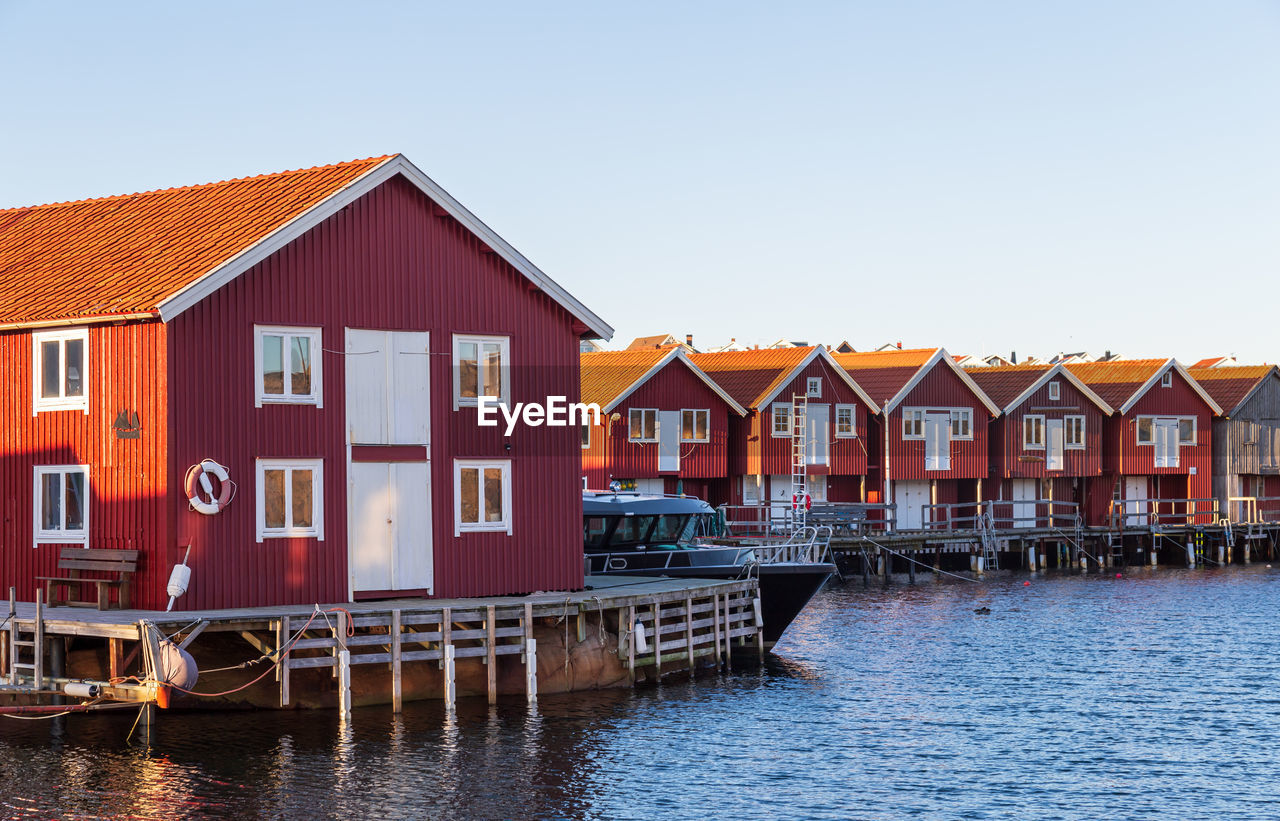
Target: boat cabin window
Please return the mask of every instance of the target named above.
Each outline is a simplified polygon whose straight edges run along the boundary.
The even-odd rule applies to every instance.
[[[603,517],[587,517],[584,522],[584,538],[585,544],[589,547],[597,547],[603,544],[610,528],[610,519]]]
[[[689,515],[659,515],[651,539],[654,543],[667,544],[679,542],[685,534],[689,519]]]
[[[644,542],[653,522],[653,517],[647,516],[633,516],[620,519],[616,528],[611,544],[615,546],[627,544],[639,544]]]

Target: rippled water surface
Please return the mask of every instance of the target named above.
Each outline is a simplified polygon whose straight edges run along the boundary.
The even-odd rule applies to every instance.
[[[638,818],[1280,818],[1275,775],[1280,763],[1280,648],[1275,621],[1280,594],[1280,571],[1256,566],[1218,571],[1140,571],[1124,576],[1008,578],[980,585],[956,582],[864,588],[859,582],[827,589],[795,624],[766,666],[688,680],[675,675],[659,688],[542,698],[534,710],[515,700],[496,707],[464,701],[453,717],[434,704],[409,704],[400,718],[382,709],[357,710],[347,726],[330,713],[164,714],[151,748],[125,744],[133,715],[75,716],[56,722],[5,721],[0,728],[0,815],[21,817]]]

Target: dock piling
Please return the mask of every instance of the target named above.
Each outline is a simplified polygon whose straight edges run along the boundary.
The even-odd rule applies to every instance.
[[[456,650],[453,644],[447,643],[443,646],[444,696],[446,710],[453,711],[456,706],[456,683],[455,679],[456,667],[455,654]]]
[[[391,635],[392,704],[394,713],[402,713],[402,647],[401,622],[402,616],[399,608],[391,611],[390,631]]]

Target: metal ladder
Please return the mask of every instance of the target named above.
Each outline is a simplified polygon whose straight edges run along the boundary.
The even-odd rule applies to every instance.
[[[978,521],[978,529],[981,542],[981,556],[986,570],[998,570],[998,546],[994,531],[994,520],[989,510],[982,513]]]
[[[1229,517],[1222,517],[1220,523],[1224,529],[1224,540],[1228,549],[1233,549],[1236,544],[1236,537]]]
[[[792,532],[806,527],[806,510],[805,501],[807,494],[807,412],[808,398],[807,394],[793,394],[791,413],[792,464],[791,471],[793,517],[792,522]]]
[[[42,603],[38,599],[35,623],[30,627],[20,626],[12,601],[8,618],[9,643],[8,680],[9,685],[19,685],[24,673],[29,676],[33,687],[39,690],[43,684],[44,672],[44,637]],[[24,655],[28,655],[31,661],[22,661]],[[30,639],[21,638],[25,633]]]

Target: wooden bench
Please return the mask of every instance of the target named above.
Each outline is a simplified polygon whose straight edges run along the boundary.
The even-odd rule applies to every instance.
[[[88,549],[76,546],[68,546],[61,549],[57,570],[67,572],[65,576],[51,577],[39,576],[37,580],[46,582],[46,599],[50,605],[95,606],[100,610],[109,609],[109,592],[113,587],[118,590],[118,608],[126,609],[130,608],[130,580],[137,567],[138,550],[126,549]],[[70,600],[71,587],[76,587],[78,593],[89,584],[96,585],[96,599]],[[84,571],[113,573],[115,578],[85,578],[80,575]],[[55,596],[55,592],[65,593],[65,596]]]

